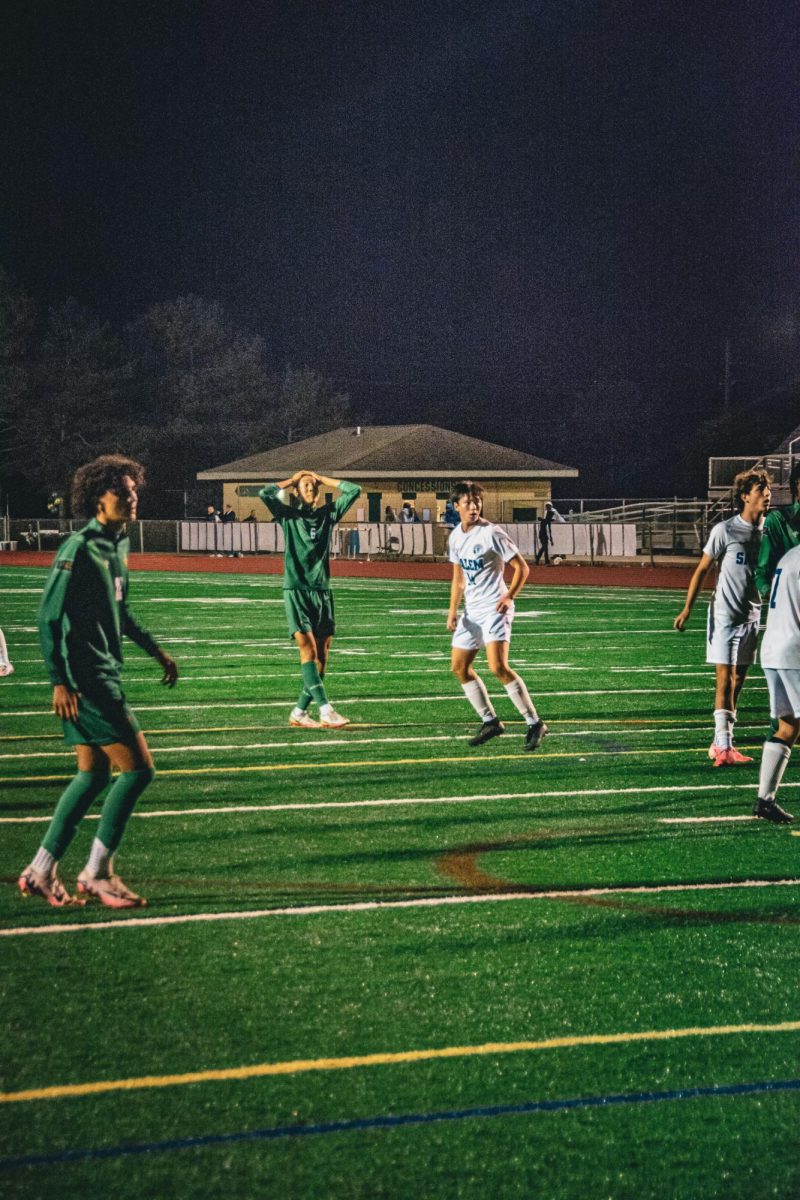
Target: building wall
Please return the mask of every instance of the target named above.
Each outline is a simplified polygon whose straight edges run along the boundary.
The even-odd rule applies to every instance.
[[[391,506],[398,514],[406,498],[412,503],[420,519],[425,519],[426,509],[430,520],[436,521],[443,511],[453,481],[445,479],[411,478],[400,480],[377,477],[373,480],[359,480],[363,492],[345,518],[345,522],[370,521],[370,493],[373,507],[382,521],[386,506]],[[547,479],[533,480],[494,479],[484,475],[476,480],[485,490],[484,513],[488,520],[510,522],[516,520],[532,520],[542,512],[546,501],[551,500],[551,481]],[[272,516],[257,494],[262,484],[229,482],[223,485],[223,504],[232,506],[241,521],[253,510],[258,520],[269,520]]]

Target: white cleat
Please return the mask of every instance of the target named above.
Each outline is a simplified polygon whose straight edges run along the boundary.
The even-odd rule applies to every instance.
[[[14,673],[14,666],[10,663],[0,665],[0,677],[9,676]]]
[[[292,713],[289,718],[288,724],[293,727],[316,729],[320,727],[320,723],[313,719],[306,711],[299,715]]]
[[[351,723],[349,719],[336,712],[332,708],[325,717],[321,717],[319,724],[320,728],[331,729],[336,729],[341,728]]]

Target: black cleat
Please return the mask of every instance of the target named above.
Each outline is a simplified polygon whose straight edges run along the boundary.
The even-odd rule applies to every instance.
[[[752,812],[755,817],[779,824],[793,823],[794,819],[793,815],[788,812],[778,805],[775,800],[759,798],[753,808]]]
[[[490,720],[483,723],[481,728],[477,734],[468,741],[471,746],[479,746],[496,737],[504,733],[505,728],[499,718],[495,717]]]
[[[537,749],[546,735],[549,733],[549,726],[540,718],[537,722],[528,726],[525,738],[524,750],[529,751],[533,751]]]

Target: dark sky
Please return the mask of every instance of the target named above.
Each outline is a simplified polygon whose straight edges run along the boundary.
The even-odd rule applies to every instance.
[[[724,338],[732,337],[736,376],[769,387],[790,376],[798,347],[798,10],[792,2],[737,0],[722,5],[650,0],[394,0],[99,1],[77,4],[12,0],[4,38],[4,211],[0,258],[36,296],[52,302],[71,294],[119,323],[155,302],[190,292],[221,301],[240,324],[264,336],[271,363],[308,363],[332,376],[374,420],[431,419],[473,432],[489,412],[518,421],[530,396],[573,391],[595,411],[565,410],[564,420],[597,419],[597,396],[624,394],[630,418],[659,404],[708,406],[719,386]]]

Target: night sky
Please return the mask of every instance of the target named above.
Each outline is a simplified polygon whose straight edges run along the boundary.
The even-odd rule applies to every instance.
[[[357,416],[376,421],[428,420],[570,462],[568,426],[586,425],[599,439],[612,424],[652,428],[713,414],[719,404],[724,338],[731,337],[735,379],[755,395],[798,374],[798,16],[795,4],[765,0],[706,5],[680,0],[483,0],[205,2],[108,0],[70,5],[12,0],[2,52],[5,161],[0,261],[43,303],[73,295],[119,325],[154,302],[189,293],[220,301],[241,326],[264,336],[270,363],[313,365],[351,394]]]

